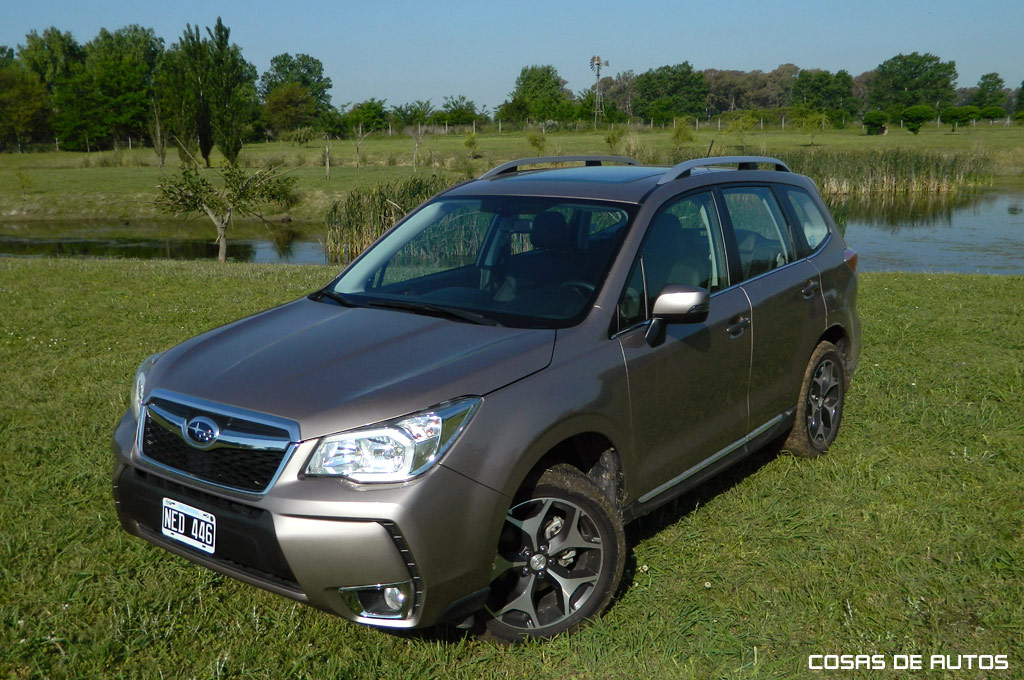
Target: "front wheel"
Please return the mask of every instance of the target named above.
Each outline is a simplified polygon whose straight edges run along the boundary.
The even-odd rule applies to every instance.
[[[795,416],[794,426],[783,447],[796,455],[807,457],[816,457],[826,452],[836,438],[842,415],[845,395],[845,372],[843,359],[836,346],[829,342],[821,342],[812,354],[805,372]]]
[[[518,642],[531,637],[549,637],[575,629],[586,619],[599,614],[607,607],[622,577],[626,548],[622,522],[611,503],[594,483],[576,469],[560,466],[544,473],[525,499],[514,504],[508,512],[498,546],[490,597],[485,612],[487,631],[505,641]]]

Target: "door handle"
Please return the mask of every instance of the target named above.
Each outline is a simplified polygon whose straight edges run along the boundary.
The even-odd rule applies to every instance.
[[[733,337],[737,337],[742,334],[743,330],[750,325],[750,318],[746,316],[740,316],[730,325],[726,327],[726,330],[729,335]]]
[[[810,279],[805,282],[804,286],[801,291],[802,295],[806,298],[812,297],[814,293],[819,287],[819,282],[815,279]]]

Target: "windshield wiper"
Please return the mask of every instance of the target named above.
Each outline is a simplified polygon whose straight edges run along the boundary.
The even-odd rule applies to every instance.
[[[403,310],[432,315],[482,325],[501,325],[496,319],[468,310],[450,307],[417,301],[407,300],[376,298],[365,302],[366,306],[373,307]]]
[[[342,306],[349,307],[358,307],[363,305],[356,304],[350,297],[325,289],[323,289],[310,295],[309,298],[314,301],[320,301],[326,297]]]

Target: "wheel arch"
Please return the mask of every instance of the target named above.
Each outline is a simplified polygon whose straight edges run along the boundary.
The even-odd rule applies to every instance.
[[[606,434],[592,430],[585,430],[562,438],[552,445],[549,440],[538,446],[539,455],[517,485],[518,493],[531,488],[545,471],[560,465],[567,465],[579,471],[589,478],[602,492],[617,510],[621,512],[625,495],[623,480],[623,468],[618,448]]]
[[[825,330],[819,338],[816,346],[824,341],[829,342],[835,345],[843,359],[844,369],[844,377],[848,385],[852,379],[853,365],[853,358],[851,354],[852,349],[849,334],[846,328],[839,324],[834,324]]]

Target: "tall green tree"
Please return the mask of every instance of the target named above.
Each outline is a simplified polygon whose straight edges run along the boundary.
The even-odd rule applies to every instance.
[[[207,38],[203,37],[198,26],[187,25],[182,38],[167,51],[157,78],[161,107],[173,138],[185,153],[197,148],[206,165],[210,168],[210,155],[215,144],[231,164],[236,160],[251,121],[256,116],[256,68],[242,57],[241,48],[230,41],[230,31],[218,16],[214,29],[206,28]]]
[[[876,68],[868,98],[870,105],[874,108],[885,110],[895,117],[906,108],[917,105],[926,105],[941,109],[952,104],[956,99],[955,86],[957,74],[955,61],[944,62],[935,55],[914,52],[908,55],[900,54],[885,61]]]
[[[446,122],[450,125],[467,125],[481,118],[481,114],[477,109],[476,103],[462,95],[445,96],[440,114],[441,118],[439,122]]]
[[[978,82],[977,89],[971,101],[972,104],[980,109],[992,107],[1003,107],[1007,103],[1008,93],[1005,88],[1005,83],[998,73],[993,72],[982,75]]]
[[[60,32],[55,26],[44,30],[41,35],[34,30],[27,34],[25,44],[17,47],[18,58],[28,69],[35,72],[46,86],[48,91],[52,93],[58,81],[69,76],[73,65],[84,62],[85,52],[81,45],[76,41],[70,32]]]
[[[860,101],[853,96],[854,80],[847,71],[841,70],[834,74],[826,70],[802,70],[797,77],[792,90],[792,103],[796,106],[802,106],[816,111],[829,112],[837,111],[850,115],[855,114],[860,107]]]
[[[280,133],[311,125],[317,116],[317,103],[302,83],[294,82],[289,82],[274,87],[265,97],[265,110],[267,119],[274,131]]]
[[[84,150],[89,152],[104,147],[111,138],[112,134],[110,119],[104,109],[93,74],[86,67],[84,63],[74,63],[68,72],[59,77],[55,85],[52,97],[53,107],[52,130],[66,150]]]
[[[379,100],[372,98],[355,105],[345,114],[350,128],[354,131],[359,131],[360,134],[367,134],[387,127],[387,113],[385,107],[386,100]]]
[[[507,120],[522,121],[527,119],[542,122],[552,120],[569,120],[572,116],[572,93],[564,86],[568,83],[559,76],[556,68],[551,65],[531,65],[523,68],[516,81],[514,89],[499,109],[499,117]]]
[[[15,64],[15,54],[14,49],[6,45],[0,45],[0,68],[11,66]]]
[[[48,105],[46,89],[38,75],[15,62],[7,65],[0,66],[0,147],[12,140],[20,153],[23,149],[23,144],[42,132],[45,127]]]
[[[190,154],[197,150],[204,160],[206,166],[210,168],[210,157],[213,147],[213,135],[210,114],[209,90],[212,86],[210,75],[210,58],[198,26],[187,25],[181,39],[170,47],[165,55],[157,77],[158,100],[170,137],[180,149],[180,155]]]
[[[671,122],[675,117],[690,115],[698,116],[704,113],[709,89],[707,81],[702,73],[694,71],[689,62],[685,62],[672,66],[662,66],[639,75],[635,78],[636,100],[634,106],[636,114],[659,124]]]
[[[103,27],[96,38],[85,45],[85,77],[93,91],[89,98],[98,105],[103,130],[116,144],[118,140],[142,136],[146,133],[152,114],[152,102],[155,72],[163,50],[163,39],[156,36],[153,29],[132,25],[111,32]]]
[[[206,28],[209,39],[207,44],[210,54],[210,114],[214,142],[229,163],[235,163],[243,145],[250,121],[255,117],[257,105],[256,83],[257,75],[256,67],[243,58],[241,48],[236,44],[230,42],[230,31],[218,16],[214,29]]]
[[[1024,112],[1024,81],[1022,81],[1021,86],[1018,88],[1014,102],[1014,109],[1015,113],[1020,113]]]
[[[412,102],[392,107],[390,115],[395,123],[401,127],[426,124],[428,120],[435,112],[432,104],[430,100],[417,100]]]
[[[632,69],[615,74],[615,76],[602,78],[601,85],[605,106],[605,119],[611,122],[620,122],[614,119],[613,108],[621,113],[623,117],[627,118],[633,115],[633,102],[635,98],[635,75]]]
[[[303,86],[316,103],[318,110],[330,109],[332,97],[327,93],[332,87],[331,79],[325,76],[322,61],[306,54],[296,54],[282,53],[271,58],[270,68],[260,76],[258,91],[263,100],[276,88],[289,83],[298,83]]]

